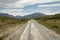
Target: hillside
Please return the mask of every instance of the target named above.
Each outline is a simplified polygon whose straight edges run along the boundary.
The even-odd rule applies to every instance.
[[[32,13],[34,14],[26,15],[22,18],[24,18],[29,19],[41,17],[46,15],[42,13]]]
[[[11,17],[15,17],[12,15],[10,15],[6,13],[0,13],[0,16]]]
[[[60,12],[59,14],[51,15],[46,16],[34,19],[36,20],[36,21],[50,29],[54,31],[59,34],[60,34]]]
[[[21,16],[14,16],[7,13],[0,13],[0,16],[6,17],[17,18],[21,19],[23,17]]]
[[[41,17],[46,15],[42,13],[33,13],[28,15],[22,16],[17,16],[19,15],[14,16],[7,13],[0,13],[0,16],[10,17],[20,19],[29,19]]]

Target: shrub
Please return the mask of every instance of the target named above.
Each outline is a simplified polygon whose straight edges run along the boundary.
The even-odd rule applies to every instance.
[[[0,23],[0,28],[2,26]]]
[[[56,25],[53,25],[50,27],[55,28],[60,28]]]

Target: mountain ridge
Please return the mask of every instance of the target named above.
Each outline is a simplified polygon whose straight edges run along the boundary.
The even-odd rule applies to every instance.
[[[45,16],[45,14],[41,13],[32,13],[34,14],[27,15],[22,18],[27,18],[27,19],[31,18],[35,18]]]
[[[41,13],[35,13],[23,16],[15,16],[5,13],[0,13],[0,16],[4,16],[9,17],[17,18],[20,19],[18,18],[23,19],[28,19],[40,17],[45,16],[45,14]]]

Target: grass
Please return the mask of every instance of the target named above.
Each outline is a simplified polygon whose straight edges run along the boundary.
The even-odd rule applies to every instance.
[[[18,19],[7,17],[1,17],[0,15],[0,27],[13,24],[14,25],[15,24],[19,24],[23,23],[27,21],[26,19]]]
[[[51,15],[38,18],[35,19],[37,22],[41,24],[55,32],[59,34],[60,34],[60,14],[54,14],[56,15]]]
[[[8,17],[4,17],[0,16],[0,37],[1,35],[1,34],[5,34],[5,33],[10,31],[8,30],[14,28],[18,25],[24,24],[29,20],[25,19],[17,19]],[[21,26],[20,25],[20,27],[21,27]]]
[[[59,23],[57,19],[55,23],[55,19],[54,21],[50,20],[45,21],[41,20],[36,20],[37,22],[43,25],[57,33],[60,34],[60,20]]]

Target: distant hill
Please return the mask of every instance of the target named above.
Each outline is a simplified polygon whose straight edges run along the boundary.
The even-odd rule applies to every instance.
[[[15,17],[12,15],[10,15],[6,13],[0,13],[0,16],[12,17]]]
[[[22,18],[27,18],[27,19],[31,18],[35,18],[45,16],[45,14],[41,13],[32,13],[34,14],[27,15]]]
[[[46,16],[43,18],[50,19],[60,19],[60,13],[58,14]]]
[[[53,15],[48,15],[43,17],[35,18],[35,20],[39,23],[52,30],[53,31],[54,31],[58,34],[60,35],[60,13],[57,13]]]
[[[10,15],[6,13],[0,13],[0,16],[10,17],[15,18],[22,18],[22,16],[16,16]]]
[[[52,15],[48,15],[43,17],[35,18],[38,20],[39,19],[46,20],[50,20],[55,19],[53,20],[57,19],[55,20],[60,19],[60,13],[58,14]]]
[[[21,19],[22,19],[23,16],[14,16],[14,18]]]
[[[45,16],[45,14],[41,13],[34,13],[29,15],[21,16],[16,16],[10,15],[6,13],[0,13],[0,16],[4,16],[9,17],[21,19],[28,19],[40,17]]]

